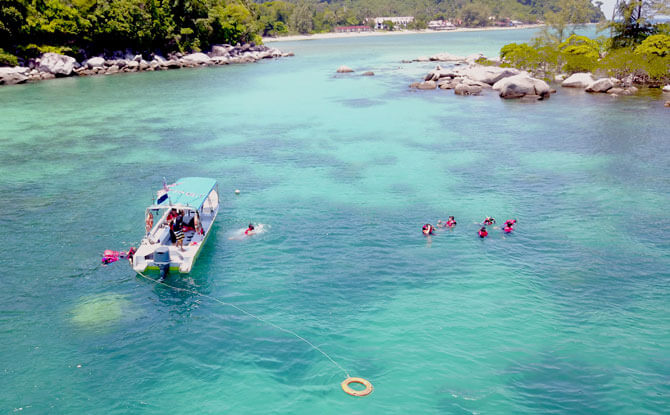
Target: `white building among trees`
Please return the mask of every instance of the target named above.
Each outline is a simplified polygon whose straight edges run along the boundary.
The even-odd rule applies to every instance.
[[[374,18],[375,26],[376,29],[386,29],[384,22],[389,21],[393,23],[393,28],[401,28],[406,29],[408,24],[414,21],[414,16],[405,16],[403,17],[378,17]]]

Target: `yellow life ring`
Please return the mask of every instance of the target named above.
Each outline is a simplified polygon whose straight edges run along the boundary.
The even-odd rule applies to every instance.
[[[344,392],[350,395],[360,397],[368,395],[373,391],[373,387],[371,383],[367,380],[362,378],[353,377],[349,377],[342,382],[341,386]],[[357,383],[362,385],[366,388],[360,391],[352,389],[349,385],[352,383]]]

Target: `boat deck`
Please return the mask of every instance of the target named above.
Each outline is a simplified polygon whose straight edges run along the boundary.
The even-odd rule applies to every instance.
[[[133,268],[137,271],[141,272],[148,269],[158,269],[157,265],[153,261],[154,253],[159,246],[168,246],[170,257],[170,269],[185,273],[190,272],[193,263],[200,251],[201,247],[213,224],[217,211],[214,210],[209,212],[203,212],[200,217],[203,234],[196,233],[195,231],[188,231],[184,233],[183,251],[177,247],[171,241],[169,228],[165,220],[167,215],[163,216],[158,223],[142,241],[135,255],[134,260]]]

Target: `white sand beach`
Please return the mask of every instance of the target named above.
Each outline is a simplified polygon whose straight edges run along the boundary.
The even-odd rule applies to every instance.
[[[515,30],[543,27],[543,24],[528,24],[509,27],[492,27],[470,28],[457,28],[452,30],[442,31],[437,31],[428,29],[420,30],[383,31],[360,32],[346,33],[337,33],[333,32],[327,33],[321,33],[306,35],[293,35],[278,37],[263,37],[263,43],[289,41],[310,40],[315,39],[348,38],[374,36],[386,36],[416,34],[441,33],[470,32],[475,31]]]

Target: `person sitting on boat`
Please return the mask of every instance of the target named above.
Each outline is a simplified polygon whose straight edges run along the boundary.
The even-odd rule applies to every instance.
[[[492,225],[496,223],[496,222],[495,218],[491,217],[486,217],[483,222],[483,225]]]
[[[430,224],[425,224],[422,228],[422,233],[426,236],[433,235],[434,233],[434,227]]]
[[[249,235],[253,234],[255,228],[254,227],[252,223],[251,222],[248,226],[248,227],[244,232],[245,235]]]

